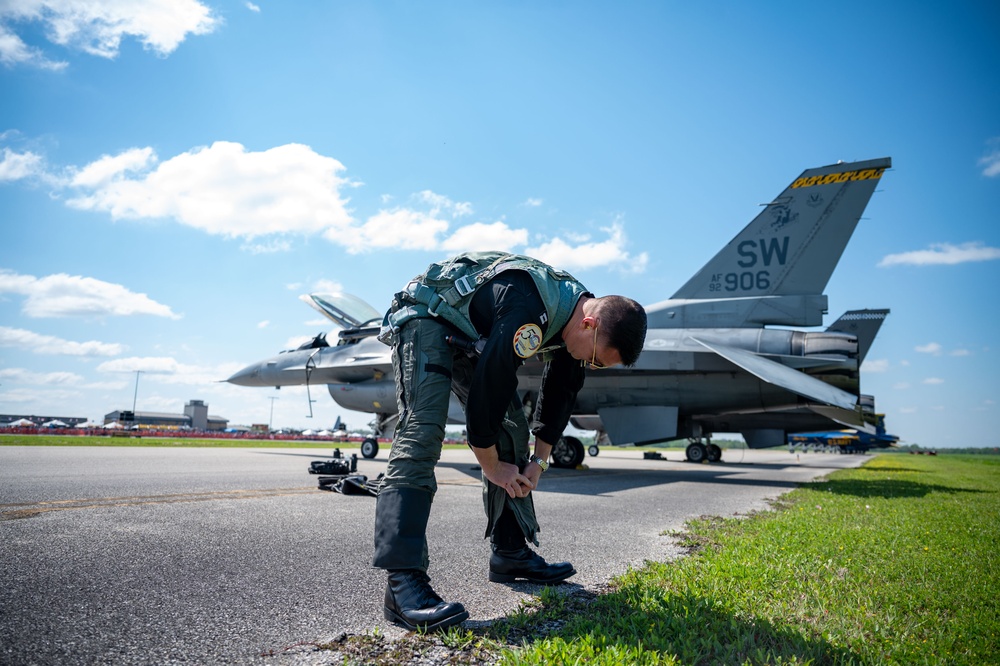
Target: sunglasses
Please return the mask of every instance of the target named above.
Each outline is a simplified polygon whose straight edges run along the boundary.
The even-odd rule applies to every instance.
[[[590,362],[583,361],[582,364],[586,367],[590,369],[602,369],[606,367],[596,359],[597,338],[598,326],[594,326],[594,346],[593,351],[592,358]]]

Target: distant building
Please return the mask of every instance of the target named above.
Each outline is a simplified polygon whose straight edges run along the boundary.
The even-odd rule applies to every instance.
[[[125,425],[135,425],[158,428],[190,428],[195,430],[222,431],[228,427],[228,419],[208,414],[208,406],[203,400],[189,400],[185,406],[183,414],[138,411],[118,410],[109,413],[104,416],[104,424],[117,421]]]

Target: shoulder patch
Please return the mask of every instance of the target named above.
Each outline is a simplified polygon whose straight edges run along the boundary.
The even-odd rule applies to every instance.
[[[542,335],[540,327],[533,323],[528,323],[520,327],[514,335],[513,342],[513,348],[518,357],[526,359],[531,357],[538,351],[541,346],[542,340]]]

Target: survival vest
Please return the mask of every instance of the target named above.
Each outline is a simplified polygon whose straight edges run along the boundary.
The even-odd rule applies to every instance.
[[[426,271],[409,282],[403,291],[396,294],[391,308],[386,314],[378,337],[384,344],[392,345],[394,337],[404,323],[415,317],[439,317],[454,326],[474,342],[480,337],[470,321],[469,306],[478,288],[504,271],[513,269],[525,271],[531,276],[541,297],[547,319],[547,328],[542,340],[542,348],[558,334],[569,321],[580,297],[587,292],[586,288],[571,275],[530,257],[492,251],[463,253],[449,260],[431,264]]]

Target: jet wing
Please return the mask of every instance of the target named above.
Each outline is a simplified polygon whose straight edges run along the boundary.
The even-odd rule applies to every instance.
[[[716,343],[710,343],[692,336],[694,341],[766,382],[779,386],[804,397],[845,410],[853,411],[858,399],[853,395],[803,373],[780,364],[748,351]]]
[[[846,411],[833,406],[811,405],[810,410],[827,418],[848,427],[871,434],[877,434],[876,427],[864,420],[860,414],[855,410]]]

